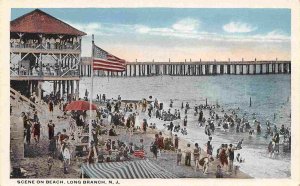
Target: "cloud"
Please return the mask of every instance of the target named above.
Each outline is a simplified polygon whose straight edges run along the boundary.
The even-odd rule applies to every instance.
[[[69,22],[67,23],[78,29],[79,30],[86,32],[88,34],[94,34],[101,31],[101,26],[102,28],[101,24],[96,22],[88,23],[84,24],[86,23],[75,23]]]
[[[198,29],[200,25],[200,21],[199,21],[195,19],[189,18],[185,18],[180,20],[171,26],[173,27],[172,28],[177,31],[184,32],[196,32]]]
[[[199,31],[197,31],[200,25],[200,21],[190,18],[185,18],[183,19],[182,19],[173,24],[170,28],[166,27],[152,27],[152,28],[145,25],[135,25],[134,27],[136,32],[142,34],[149,34],[156,35],[169,36],[188,37],[188,34],[196,33]]]
[[[200,25],[200,21],[190,18],[185,18],[176,22],[169,27],[151,27],[147,25],[142,25],[138,24],[134,25],[120,24],[102,23],[98,22],[84,23],[76,23],[65,21],[74,27],[85,32],[89,35],[93,34],[98,35],[110,36],[108,37],[104,37],[108,40],[114,41],[119,40],[125,40],[121,37],[127,37],[134,36],[132,43],[137,39],[145,41],[155,37],[155,40],[169,39],[170,40],[178,40],[178,42],[190,42],[191,40],[200,41],[225,42],[255,42],[260,43],[264,42],[269,43],[271,42],[276,43],[286,43],[290,42],[290,36],[283,32],[279,30],[274,30],[264,34],[248,35],[250,34],[244,35],[234,34],[232,33],[249,32],[255,30],[256,28],[246,23],[236,22],[231,22],[223,26],[224,30],[225,29],[232,34],[223,34],[219,33],[207,32],[199,30]],[[115,40],[115,37],[120,38]]]
[[[268,33],[267,33],[265,37],[268,38],[270,38],[274,40],[290,40],[290,37],[283,32],[279,30],[274,30],[272,31]]]
[[[98,22],[84,23],[79,23],[67,21],[63,21],[75,28],[86,33],[88,34],[86,35],[93,35],[91,34],[98,35],[107,35],[105,36],[111,35],[111,33],[104,31],[108,29],[102,25],[102,24]]]
[[[235,55],[239,55],[238,52],[240,48],[251,50],[254,57],[256,52],[258,53],[265,51],[273,47],[273,53],[275,56],[275,49],[280,53],[285,53],[288,59],[290,51],[290,35],[280,30],[272,30],[265,33],[255,34],[251,33],[245,34],[240,34],[237,32],[237,28],[234,28],[236,33],[232,32],[231,33],[209,32],[200,29],[200,22],[189,18],[186,18],[178,21],[168,27],[152,27],[148,25],[134,24],[104,23],[99,22],[85,23],[67,22],[72,26],[80,30],[85,31],[88,35],[95,34],[95,41],[99,44],[106,50],[114,52],[127,60],[129,59],[142,58],[141,56],[146,55],[146,47],[155,48],[158,50],[165,51],[169,50],[170,54],[173,48],[182,48],[182,51],[195,50],[199,50],[201,54],[206,52],[219,51],[229,51]],[[85,36],[82,41],[83,47],[82,45],[83,56],[91,56],[91,36]],[[234,24],[236,25],[240,25],[240,31],[252,30],[257,29],[247,23]],[[140,47],[141,55],[134,51],[133,51]],[[118,51],[114,51],[116,46],[119,46]],[[105,37],[97,37],[97,35],[103,36]],[[122,48],[123,45],[123,52],[120,52]],[[190,25],[186,23],[192,23]]]
[[[143,25],[135,25],[135,31],[139,33],[143,34],[150,33],[148,32],[152,30],[148,27]]]
[[[253,27],[253,26],[247,23],[237,22],[230,22],[230,23],[223,25],[223,30],[229,33],[246,33],[251,32],[257,29],[257,27]]]

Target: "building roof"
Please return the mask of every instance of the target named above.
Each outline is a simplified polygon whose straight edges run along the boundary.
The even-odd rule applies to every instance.
[[[12,32],[29,33],[35,33],[54,34],[70,35],[81,36],[85,35],[87,34],[83,32],[58,19],[38,9],[36,9],[32,11],[11,21],[10,26],[10,31]]]

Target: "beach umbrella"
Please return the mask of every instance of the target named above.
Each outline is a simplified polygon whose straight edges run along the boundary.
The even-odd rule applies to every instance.
[[[79,101],[73,101],[67,105],[65,110],[67,111],[76,110],[90,110],[90,102],[85,101],[81,100],[77,100]],[[97,106],[93,104],[92,105],[91,110],[97,110]]]

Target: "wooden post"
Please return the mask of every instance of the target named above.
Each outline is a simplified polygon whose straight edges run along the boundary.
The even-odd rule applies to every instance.
[[[74,80],[70,80],[70,87],[71,91],[70,89],[71,96],[72,101],[73,100],[74,94]]]
[[[239,68],[240,73],[238,73],[243,75],[244,74],[243,70],[243,66],[245,65],[240,65]]]
[[[236,76],[237,72],[237,65],[234,65],[234,73]]]
[[[246,65],[247,72],[248,76],[250,73],[250,65]]]
[[[79,80],[76,80],[76,100],[79,100]]]
[[[231,74],[231,65],[229,65],[231,64],[227,65],[227,74]]]
[[[70,81],[69,80],[65,81],[67,82],[67,97],[70,93]]]
[[[141,76],[141,65],[139,63],[138,68],[139,69],[138,72],[139,72],[138,75]]]
[[[220,65],[220,74],[223,75],[224,73],[224,65]]]
[[[62,80],[62,95],[66,94],[65,93],[65,80]]]
[[[260,64],[260,74],[263,74],[263,66],[264,65]]]
[[[38,89],[38,102],[41,102],[42,96],[42,82],[41,81],[37,81],[38,85],[37,87]]]
[[[278,73],[282,73],[282,66],[279,62],[278,67]]]

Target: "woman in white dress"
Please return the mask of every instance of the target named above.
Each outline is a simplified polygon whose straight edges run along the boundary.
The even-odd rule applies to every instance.
[[[69,148],[67,147],[65,147],[63,151],[63,157],[66,164],[67,162],[70,166],[70,161],[71,157]]]

